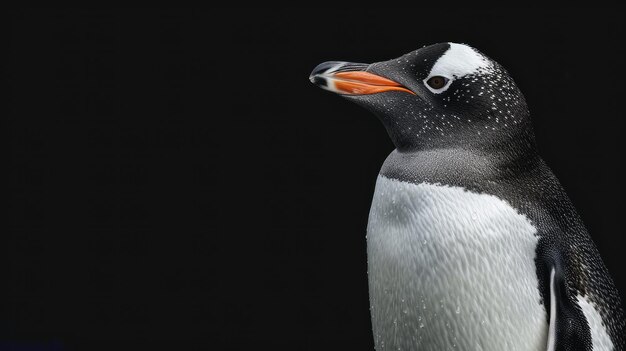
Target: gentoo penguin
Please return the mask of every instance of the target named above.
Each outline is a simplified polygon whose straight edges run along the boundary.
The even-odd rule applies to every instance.
[[[373,112],[381,120],[396,148],[384,162],[376,183],[367,229],[368,278],[374,339],[377,350],[624,350],[626,325],[619,295],[586,229],[559,182],[537,152],[529,111],[522,93],[502,66],[467,44],[441,43],[425,47],[389,61],[367,64],[332,61],[320,64],[311,73],[310,80],[320,87],[339,94]]]

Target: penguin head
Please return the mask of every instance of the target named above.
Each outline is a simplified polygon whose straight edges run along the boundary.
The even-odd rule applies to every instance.
[[[320,87],[340,95],[366,108],[378,116],[399,152],[435,148],[467,147],[486,148],[514,147],[521,142],[530,147],[534,143],[528,110],[524,97],[512,79],[503,67],[477,50],[465,44],[441,43],[424,47],[392,60],[368,64],[331,61],[320,64],[311,73],[309,80]]]

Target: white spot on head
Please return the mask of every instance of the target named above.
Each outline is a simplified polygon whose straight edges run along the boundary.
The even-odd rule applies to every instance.
[[[465,44],[449,43],[450,47],[434,64],[428,76],[424,81],[425,82],[433,76],[442,76],[448,79],[448,83],[443,87],[439,89],[434,89],[425,83],[426,87],[434,93],[440,93],[447,90],[453,80],[459,78],[472,74],[476,74],[491,68],[491,62],[484,56],[471,47]]]

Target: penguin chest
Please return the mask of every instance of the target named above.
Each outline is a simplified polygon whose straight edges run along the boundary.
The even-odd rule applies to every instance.
[[[473,193],[462,188],[423,183],[415,184],[390,179],[381,175],[378,179],[369,218],[367,238],[369,290],[376,350],[545,350],[547,341],[546,311],[541,302],[534,260],[537,241],[536,229],[525,216],[520,214],[506,202],[492,195]]]

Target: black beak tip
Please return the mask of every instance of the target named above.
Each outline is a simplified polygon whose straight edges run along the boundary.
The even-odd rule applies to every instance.
[[[328,86],[328,83],[326,78],[322,76],[318,75],[316,75],[310,77],[310,81],[317,86],[323,88]]]
[[[323,75],[327,73],[339,72],[356,71],[365,71],[369,66],[369,64],[362,63],[358,63],[339,61],[328,61],[320,64],[315,67],[309,76],[312,77],[318,75]]]
[[[313,77],[317,75],[321,75],[328,71],[332,68],[337,67],[339,67],[344,64],[343,62],[339,61],[328,61],[317,65],[312,71],[310,75],[310,80],[313,81]]]

